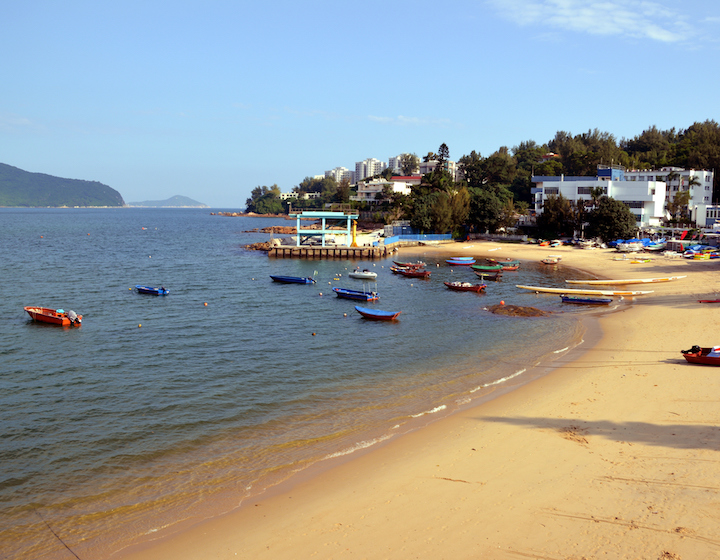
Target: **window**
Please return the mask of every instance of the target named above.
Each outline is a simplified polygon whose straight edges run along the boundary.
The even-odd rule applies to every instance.
[[[545,187],[544,190],[544,194],[547,195],[558,195],[559,193],[559,187]]]

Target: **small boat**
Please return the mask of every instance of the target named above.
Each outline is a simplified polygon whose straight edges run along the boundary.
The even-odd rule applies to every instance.
[[[357,306],[355,306],[356,311],[361,314],[364,318],[372,320],[392,321],[396,319],[401,312],[402,311],[386,311],[373,309]]]
[[[333,291],[339,298],[355,300],[368,301],[375,301],[379,299],[379,295],[375,292],[369,292],[357,290],[347,289],[338,287],[334,287]]]
[[[498,259],[492,258],[485,258],[486,261],[492,264],[501,264],[504,266],[510,266],[521,265],[519,260],[508,258],[502,258]]]
[[[502,264],[497,264],[483,265],[475,264],[471,266],[472,269],[478,271],[496,271],[504,269]]]
[[[519,265],[503,265],[502,268],[503,271],[516,271],[519,269]]]
[[[358,268],[352,272],[348,274],[349,278],[368,280],[373,280],[377,278],[377,273],[367,270],[368,269],[361,270]]]
[[[157,295],[157,296],[170,294],[168,290],[163,287],[154,287],[150,286],[136,285],[135,287],[138,292],[142,294]]]
[[[572,296],[560,295],[561,299],[563,303],[581,304],[590,305],[609,305],[613,301],[612,298],[595,297],[583,296]]]
[[[662,277],[638,279],[602,280],[566,280],[566,283],[573,284],[602,285],[621,285],[632,284],[653,283],[666,282],[681,279],[686,277],[686,275],[676,276]]]
[[[486,284],[473,284],[469,282],[454,282],[443,282],[449,289],[457,291],[480,292],[484,291],[487,286]]]
[[[476,261],[470,258],[466,259],[450,259],[446,260],[446,263],[452,266],[467,266],[474,265]]]
[[[687,362],[692,363],[708,365],[720,366],[720,346],[714,346],[710,348],[702,348],[696,345],[690,349],[681,351]]]
[[[82,315],[78,315],[72,310],[66,312],[62,309],[55,309],[32,306],[27,306],[23,308],[30,316],[35,321],[64,326],[80,326],[82,322]]]
[[[490,281],[498,281],[502,280],[502,270],[497,270],[499,271],[492,272],[472,271],[479,277],[480,277],[483,282],[487,280]]]
[[[541,263],[553,265],[551,264],[558,264],[562,258],[561,256],[557,255],[548,255],[547,257],[541,260]]]
[[[604,290],[580,289],[556,288],[536,286],[516,285],[517,288],[529,290],[541,293],[569,294],[578,295],[612,296],[636,296],[650,294],[654,291],[624,291]]]
[[[393,261],[396,266],[404,268],[422,268],[426,266],[426,263],[422,262],[423,261],[418,261],[414,263],[406,262]]]
[[[294,283],[301,284],[312,284],[316,282],[314,278],[308,277],[300,277],[286,276],[270,275],[271,279],[276,282],[290,284]]]
[[[454,256],[449,258],[451,259],[449,260],[460,261],[464,261],[475,260],[474,257],[460,256]]]
[[[393,273],[412,278],[429,278],[431,273],[429,270],[418,268],[413,268],[391,267],[391,270]]]
[[[701,299],[697,301],[700,303],[720,303],[720,299]]]

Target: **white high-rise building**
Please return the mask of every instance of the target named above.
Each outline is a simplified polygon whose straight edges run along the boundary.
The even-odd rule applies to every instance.
[[[353,183],[353,173],[345,167],[337,167],[332,170],[325,172],[325,177],[333,177],[337,183],[340,183],[343,179],[347,179],[350,183]]]
[[[356,163],[355,170],[355,182],[358,182],[368,177],[371,177],[380,173],[388,167],[387,163],[373,158],[369,158],[367,159]]]

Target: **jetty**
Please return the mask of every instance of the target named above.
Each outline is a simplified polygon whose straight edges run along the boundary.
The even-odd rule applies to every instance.
[[[273,246],[268,249],[268,257],[285,258],[318,259],[354,259],[371,260],[387,258],[395,250],[391,247],[387,247],[383,245],[368,247],[369,246],[359,247],[337,246],[302,245],[300,246]]]

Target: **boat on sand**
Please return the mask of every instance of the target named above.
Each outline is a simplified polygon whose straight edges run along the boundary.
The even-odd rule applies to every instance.
[[[686,278],[686,274],[681,276],[674,276],[650,278],[636,279],[606,280],[566,280],[566,283],[573,284],[600,285],[621,285],[634,284],[655,283],[672,281],[684,278]]]
[[[574,289],[568,288],[557,288],[537,286],[516,285],[517,288],[533,291],[540,293],[568,294],[581,295],[610,296],[638,296],[653,293],[653,291],[633,291],[611,290]]]
[[[680,351],[687,362],[691,363],[709,365],[720,366],[720,346],[715,346],[708,348],[702,348],[696,345],[690,349]]]

